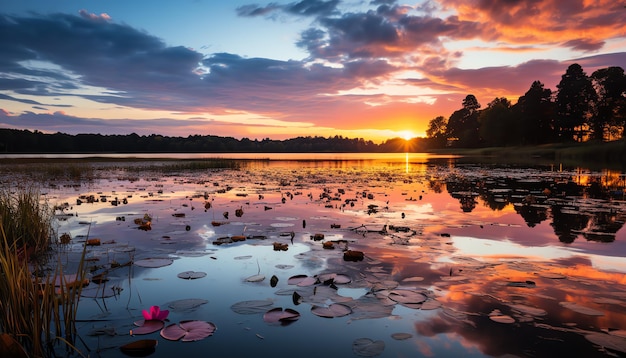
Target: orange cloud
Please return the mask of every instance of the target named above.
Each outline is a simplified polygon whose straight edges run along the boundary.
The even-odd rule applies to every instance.
[[[623,36],[626,31],[626,24],[623,20],[626,13],[622,5],[618,2],[606,0],[558,0],[536,1],[480,0],[467,1],[462,0],[441,0],[446,9],[457,11],[460,20],[478,22],[487,29],[484,33],[488,35],[482,38],[489,41],[494,40],[505,41],[516,44],[548,44],[561,45],[582,51],[594,51],[602,48],[606,40]]]

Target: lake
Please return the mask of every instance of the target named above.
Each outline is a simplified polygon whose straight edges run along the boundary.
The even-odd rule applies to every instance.
[[[91,282],[84,287],[78,308],[78,350],[92,357],[118,357],[122,345],[146,338],[159,342],[149,356],[228,357],[365,357],[494,357],[601,356],[626,354],[626,235],[623,228],[626,211],[624,174],[548,163],[534,166],[482,164],[469,158],[420,154],[252,154],[175,154],[160,162],[163,155],[113,155],[77,166],[86,176],[76,179],[28,174],[55,164],[56,159],[81,159],[84,155],[50,156],[45,163],[19,164],[19,171],[3,165],[2,182],[5,187],[32,182],[41,187],[42,197],[56,207],[55,231],[71,236],[71,242],[57,247],[68,274],[76,266],[86,242],[100,244],[87,246],[87,265]],[[173,327],[148,333],[141,313],[154,305],[170,312],[162,326]],[[238,169],[197,169],[186,161],[217,158],[236,160]],[[183,337],[174,340],[174,329]]]

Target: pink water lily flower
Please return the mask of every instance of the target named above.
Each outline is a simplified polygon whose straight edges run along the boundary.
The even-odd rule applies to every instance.
[[[144,319],[147,320],[155,320],[162,321],[166,319],[169,313],[169,310],[163,310],[161,311],[159,306],[151,306],[150,311],[151,312],[149,312],[145,310],[142,311]]]

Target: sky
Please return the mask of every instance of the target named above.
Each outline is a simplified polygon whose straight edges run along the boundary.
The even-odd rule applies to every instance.
[[[438,116],[450,117],[468,94],[474,94],[484,109],[495,97],[505,97],[515,104],[537,79],[553,92],[568,66],[577,62],[589,76],[597,69],[612,66],[626,67],[626,1],[604,0],[463,0],[416,1],[386,0],[269,0],[180,0],[174,1],[0,0],[0,128],[37,130],[46,133],[155,134],[168,136],[213,135],[238,138],[281,140],[303,136],[363,138],[378,143],[397,137],[423,137],[430,120]]]

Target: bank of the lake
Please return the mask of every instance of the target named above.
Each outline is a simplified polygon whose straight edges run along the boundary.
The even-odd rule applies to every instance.
[[[613,141],[611,142],[593,142],[562,144],[558,143],[532,146],[491,147],[479,148],[449,148],[431,151],[432,153],[443,154],[455,154],[460,156],[488,162],[527,164],[546,164],[553,163],[567,165],[583,166],[592,170],[606,169],[621,170],[626,169],[626,141]]]

